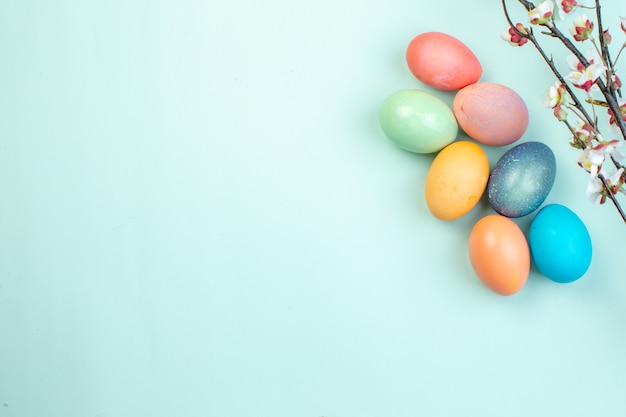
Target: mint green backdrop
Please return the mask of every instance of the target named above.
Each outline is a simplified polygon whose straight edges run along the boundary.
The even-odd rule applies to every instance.
[[[258,417],[561,416],[618,415],[626,413],[626,286],[622,237],[626,230],[612,206],[591,206],[585,195],[587,175],[575,165],[576,151],[567,145],[567,133],[540,104],[553,78],[531,47],[514,49],[499,39],[506,24],[498,1],[365,1],[127,0],[2,1],[0,10],[0,417],[132,417],[209,416]],[[512,298],[489,292],[474,275],[466,251],[471,226],[491,210],[485,200],[464,218],[446,224],[429,215],[423,196],[423,182],[433,155],[415,155],[397,148],[381,134],[377,119],[378,106],[393,91],[410,87],[435,92],[414,79],[404,62],[404,49],[413,36],[428,30],[444,31],[465,41],[484,64],[483,81],[499,82],[516,90],[527,102],[532,122],[522,140],[542,140],[554,149],[558,166],[557,182],[546,203],[566,204],[585,221],[594,242],[594,259],[586,276],[573,284],[557,285],[532,270],[526,287]],[[616,43],[623,41],[616,2],[606,2],[606,15]],[[492,166],[508,147],[487,149]],[[515,221],[526,231],[533,215]],[[448,104],[454,93],[436,92]]]

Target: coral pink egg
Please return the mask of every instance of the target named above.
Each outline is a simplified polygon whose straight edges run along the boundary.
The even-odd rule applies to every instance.
[[[476,274],[483,283],[493,291],[501,295],[511,295],[517,293],[526,283],[530,269],[530,250],[524,234],[513,220],[498,214],[494,214],[483,217],[476,223],[471,232],[469,240],[469,255],[472,266]]]
[[[501,146],[511,144],[520,138],[525,132],[529,124],[529,114],[523,99],[513,90],[503,85],[489,82],[479,82],[465,87],[457,92],[453,101],[453,110],[458,123],[462,130],[470,137],[483,144],[493,146]]]
[[[442,90],[456,90],[478,81],[482,73],[482,66],[473,52],[461,41],[447,34],[438,32],[426,32],[415,37],[409,44],[406,51],[406,60],[409,68],[413,75],[426,84]]]

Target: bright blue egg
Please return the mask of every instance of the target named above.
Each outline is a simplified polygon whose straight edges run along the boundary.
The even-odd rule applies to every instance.
[[[499,159],[491,173],[487,186],[488,200],[495,211],[507,217],[515,218],[524,216],[536,210],[545,200],[552,188],[556,175],[556,162],[554,154],[548,146],[540,142],[524,142],[510,149]]]
[[[537,213],[530,226],[528,240],[532,258],[538,270],[546,277],[556,282],[567,283],[577,280],[584,275],[590,265],[592,256],[592,245],[590,236],[587,229],[582,221],[575,213],[565,206],[557,204],[550,204],[545,206]]]

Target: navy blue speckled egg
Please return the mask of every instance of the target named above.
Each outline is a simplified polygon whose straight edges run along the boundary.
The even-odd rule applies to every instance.
[[[540,142],[531,141],[519,144],[507,151],[499,160],[492,171],[487,185],[488,199],[493,209],[499,214],[512,218],[522,217],[536,210],[545,200],[551,190],[555,180],[556,172],[556,162],[554,154],[548,146]]]

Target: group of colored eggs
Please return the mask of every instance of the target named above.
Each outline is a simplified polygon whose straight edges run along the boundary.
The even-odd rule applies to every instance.
[[[425,182],[425,197],[428,208],[434,217],[446,221],[454,220],[468,213],[480,201],[486,190],[489,203],[496,213],[485,216],[475,224],[470,234],[468,246],[470,260],[475,273],[488,288],[501,295],[512,295],[519,291],[527,281],[532,259],[540,272],[551,280],[562,283],[573,282],[585,274],[591,262],[591,241],[587,228],[576,214],[561,204],[548,204],[538,211],[531,223],[527,236],[512,219],[528,215],[538,209],[550,193],[556,177],[556,160],[550,148],[542,142],[532,141],[517,144],[503,154],[492,169],[483,146],[493,147],[511,145],[523,136],[529,126],[529,114],[523,99],[511,88],[493,82],[480,82],[482,67],[476,55],[463,43],[450,35],[439,32],[426,32],[415,37],[406,48],[406,60],[410,71],[423,83],[438,90],[456,91],[451,108],[434,94],[416,89],[396,91],[383,102],[378,116],[383,133],[401,148],[416,153],[437,153],[429,169]],[[460,127],[472,140],[456,140]]]

